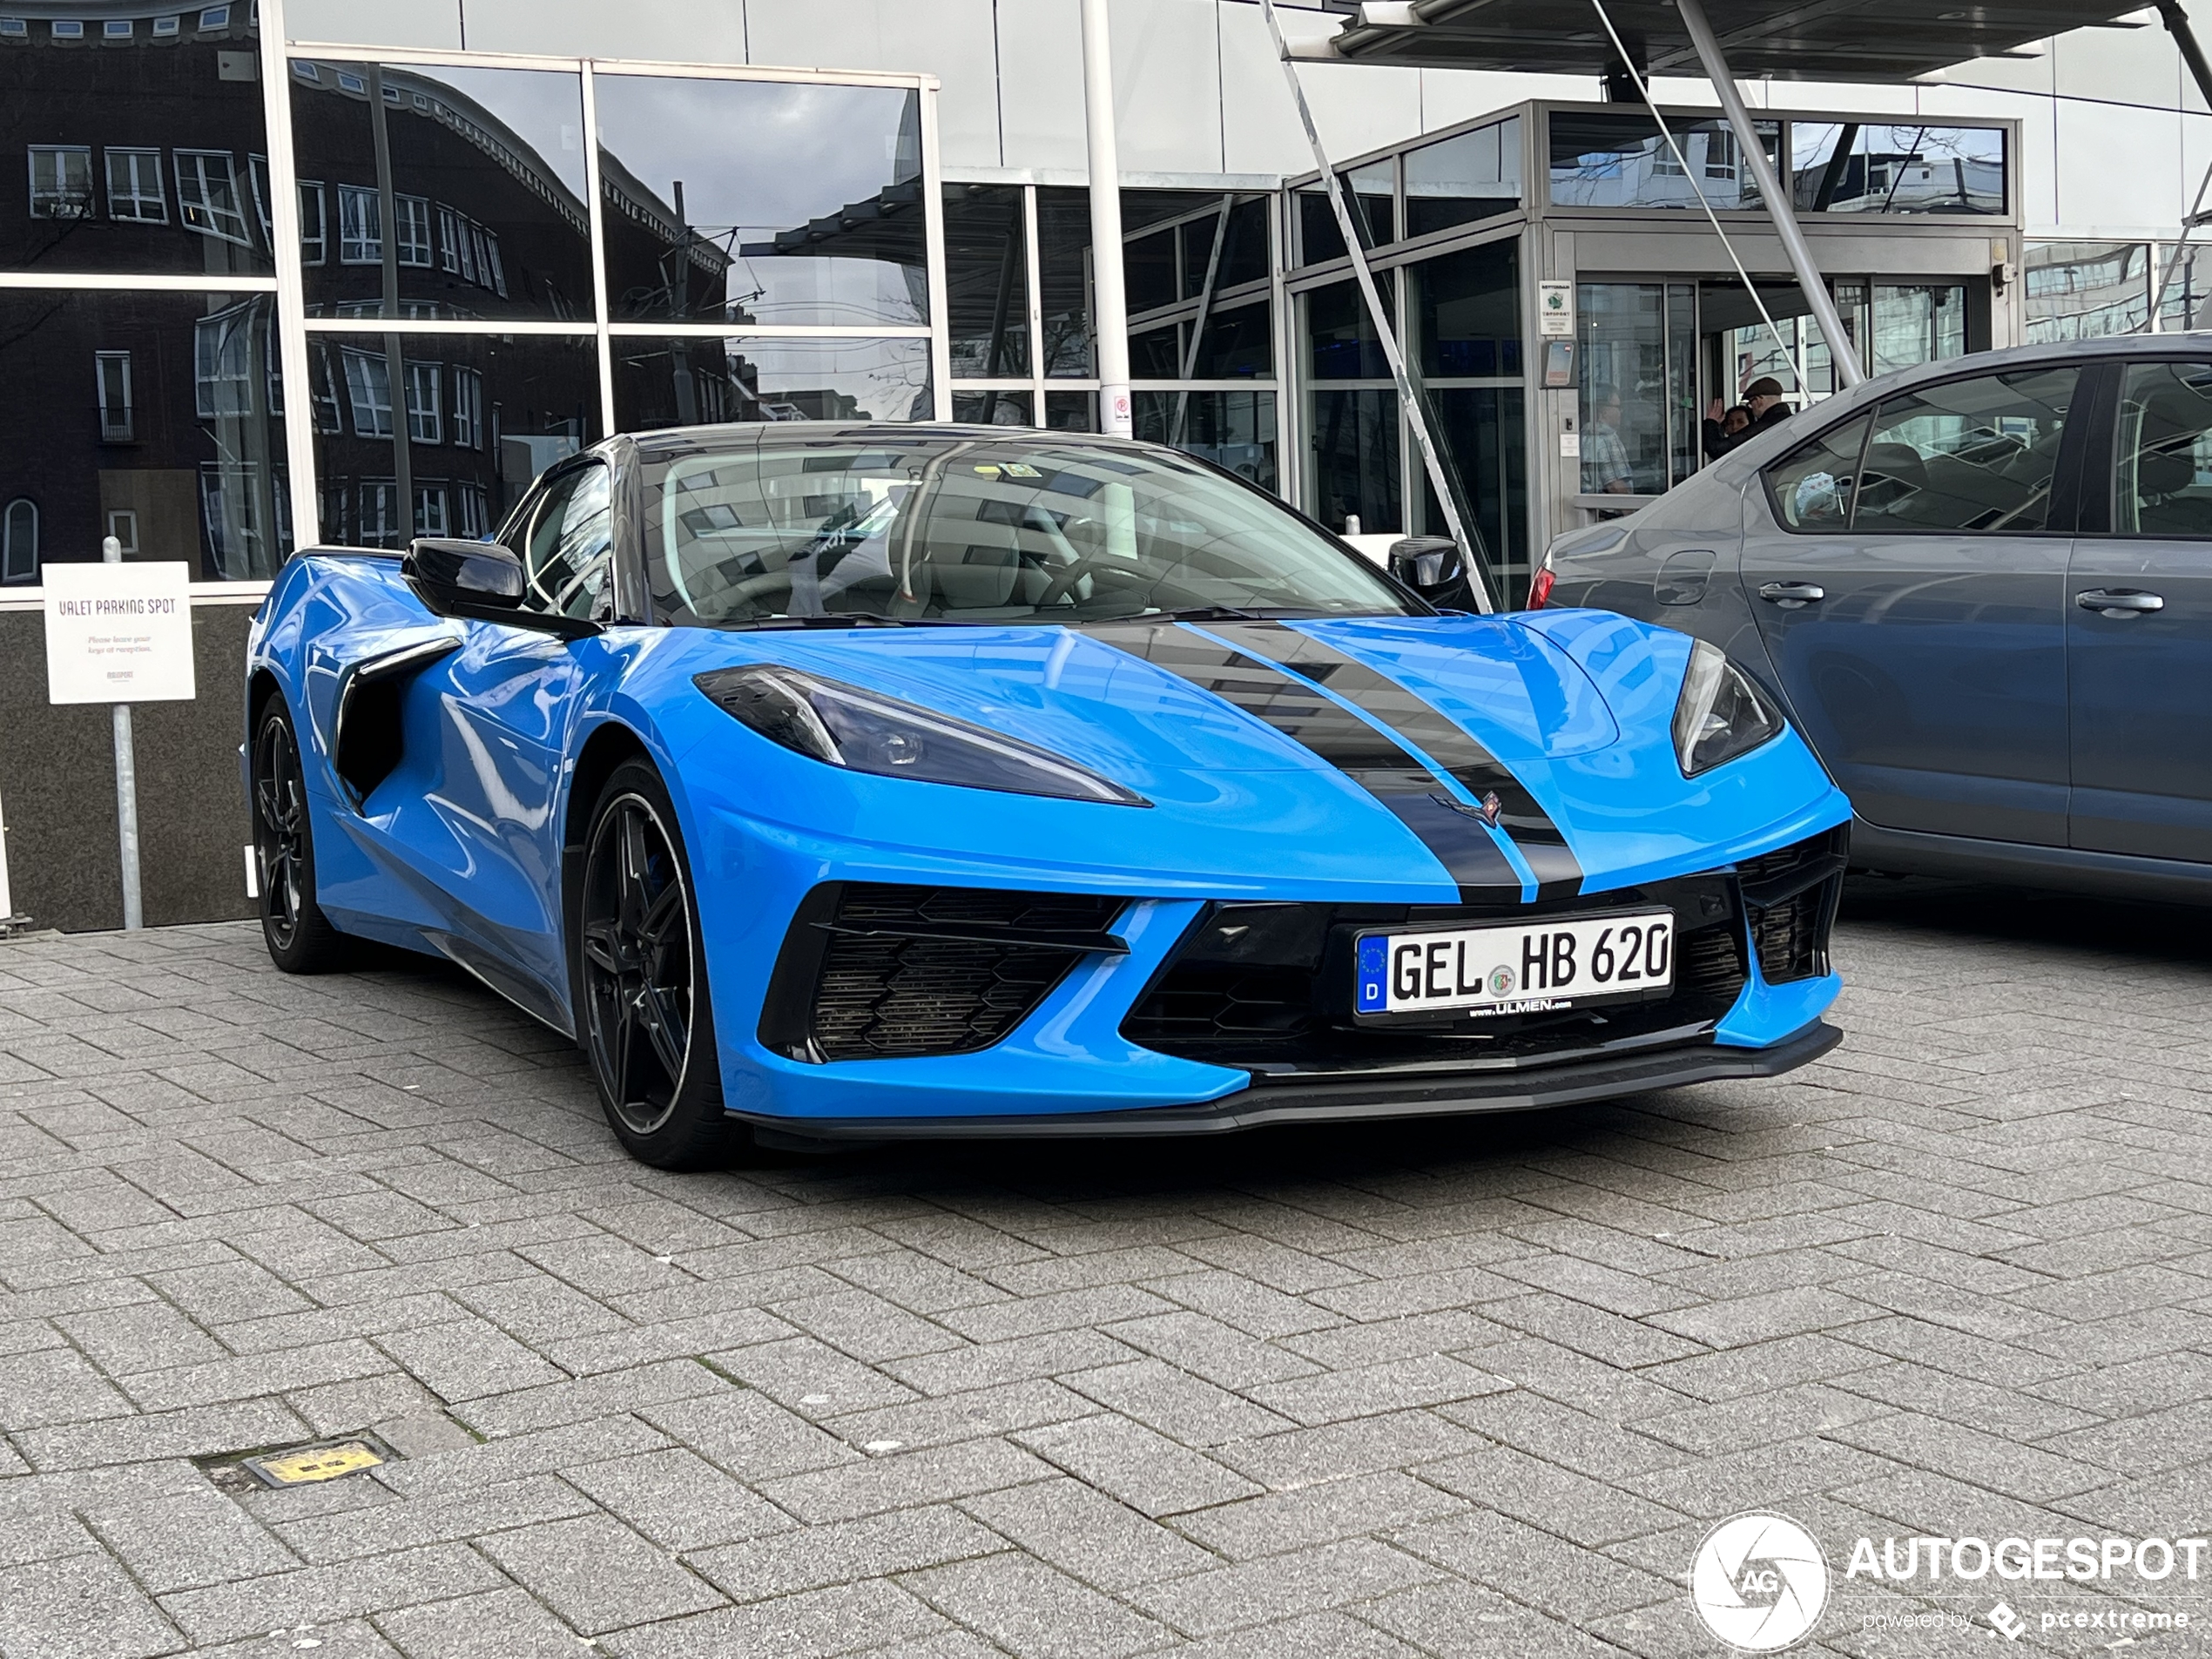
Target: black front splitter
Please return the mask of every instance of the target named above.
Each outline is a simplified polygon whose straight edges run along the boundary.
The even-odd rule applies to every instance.
[[[1438,1074],[1399,1077],[1259,1077],[1251,1086],[1216,1101],[1188,1106],[1016,1116],[793,1118],[742,1112],[730,1114],[750,1125],[762,1146],[795,1150],[819,1149],[823,1144],[909,1140],[1132,1136],[1216,1134],[1296,1123],[1364,1122],[1554,1108],[1712,1081],[1772,1077],[1797,1069],[1836,1047],[1844,1035],[1838,1028],[1817,1022],[1787,1040],[1761,1049],[1701,1045],[1558,1064],[1531,1072]]]

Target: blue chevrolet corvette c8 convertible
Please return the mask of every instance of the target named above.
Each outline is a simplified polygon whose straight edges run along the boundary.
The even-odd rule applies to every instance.
[[[1843,870],[1848,805],[1765,697],[1712,645],[1596,610],[1487,617],[1436,608],[1410,578],[1455,576],[1452,560],[1406,561],[1403,583],[1257,488],[1180,453],[1127,442],[1000,428],[791,423],[615,437],[547,471],[489,541],[419,540],[405,553],[320,547],[290,559],[258,616],[249,650],[246,759],[267,946],[287,971],[336,967],[355,936],[444,955],[584,1048],[616,1135],[645,1162],[689,1168],[740,1148],[915,1135],[1170,1132],[1565,1103],[1701,1080],[1777,1075],[1833,1045],[1827,940]]]

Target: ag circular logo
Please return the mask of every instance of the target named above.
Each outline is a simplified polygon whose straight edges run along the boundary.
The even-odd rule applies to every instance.
[[[1500,965],[1493,969],[1488,977],[1489,988],[1493,995],[1501,996],[1508,994],[1514,988],[1515,980],[1514,971],[1510,966]]]
[[[1693,1557],[1690,1587],[1692,1602],[1707,1629],[1723,1642],[1746,1652],[1771,1653],[1796,1643],[1813,1629],[1824,1608],[1829,1590],[1828,1568],[1817,1543],[1805,1529],[1788,1518],[1762,1514],[1744,1514],[1723,1521],[1707,1534]]]

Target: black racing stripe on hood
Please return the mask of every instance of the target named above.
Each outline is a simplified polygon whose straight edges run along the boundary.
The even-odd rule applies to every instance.
[[[1251,655],[1322,685],[1390,727],[1443,768],[1478,800],[1494,792],[1501,805],[1500,826],[1510,835],[1538,880],[1540,900],[1578,894],[1584,873],[1559,826],[1513,772],[1457,722],[1403,685],[1321,640],[1271,621],[1207,624],[1207,630],[1247,649]]]
[[[1389,737],[1279,668],[1169,624],[1130,623],[1086,626],[1082,633],[1163,669],[1230,703],[1305,747],[1351,778],[1410,829],[1450,872],[1466,902],[1520,901],[1522,880],[1484,826],[1449,799],[1427,766]]]

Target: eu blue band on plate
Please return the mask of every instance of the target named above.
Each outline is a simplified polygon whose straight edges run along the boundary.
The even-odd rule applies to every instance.
[[[1387,1010],[1388,939],[1381,935],[1369,935],[1359,940],[1357,1009],[1361,1012],[1377,1012]]]

